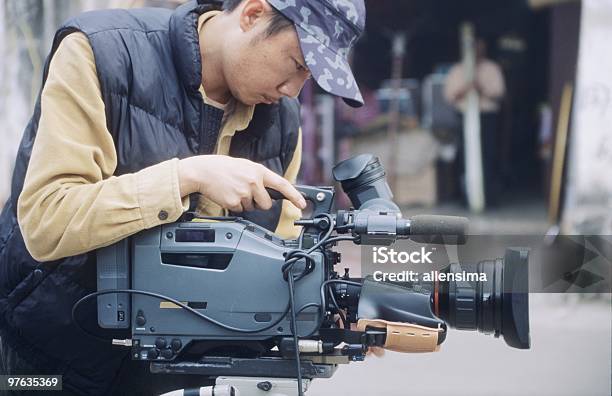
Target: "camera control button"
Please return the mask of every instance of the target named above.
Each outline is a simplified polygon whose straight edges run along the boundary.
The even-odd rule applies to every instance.
[[[150,348],[148,351],[147,358],[150,359],[157,359],[159,355],[159,351],[155,348]]]
[[[182,347],[182,343],[180,339],[175,339],[177,338],[173,339],[172,338],[171,345],[171,349],[176,352],[177,351]]]
[[[155,346],[159,349],[163,349],[165,348],[167,344],[166,339],[162,337],[158,337],[155,342]]]

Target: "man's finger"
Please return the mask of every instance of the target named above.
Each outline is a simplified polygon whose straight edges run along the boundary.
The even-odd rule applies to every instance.
[[[268,169],[264,176],[264,184],[266,187],[270,187],[277,190],[293,203],[296,206],[301,209],[306,209],[306,202],[302,195],[297,190],[294,186],[290,184],[287,180],[273,172]]]
[[[250,198],[244,198],[241,200],[241,204],[244,211],[253,211],[254,209],[254,204],[252,198],[248,197]]]
[[[269,210],[272,206],[272,201],[269,195],[266,191],[262,184],[253,190],[253,198],[258,208],[265,210]]]
[[[227,205],[229,206],[226,208],[235,213],[240,213],[244,211],[242,205],[243,204],[237,204],[239,205],[231,206]]]

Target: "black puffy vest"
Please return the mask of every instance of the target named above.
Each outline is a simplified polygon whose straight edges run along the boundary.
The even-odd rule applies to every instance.
[[[211,121],[198,89],[201,83],[201,63],[197,25],[198,16],[211,9],[212,5],[199,5],[191,1],[173,11],[161,9],[107,10],[84,13],[68,21],[57,32],[44,70],[43,85],[47,75],[49,62],[62,39],[71,32],[80,31],[86,34],[92,47],[106,111],[107,126],[114,140],[118,163],[116,175],[133,172],[174,157],[182,158],[211,152],[217,137],[206,123]],[[129,351],[100,342],[84,334],[71,322],[71,309],[76,300],[96,290],[96,261],[94,252],[43,263],[35,261],[26,249],[16,217],[17,200],[21,192],[41,112],[40,95],[32,117],[26,128],[19,148],[12,181],[12,194],[2,211],[0,222],[0,336],[12,345],[20,356],[39,369],[36,374],[54,373],[63,375],[64,388],[87,394],[106,394],[122,361]],[[298,140],[299,106],[295,99],[284,99],[277,105],[259,105],[247,130],[234,136],[230,150],[231,156],[247,158],[262,164],[282,175],[291,161]],[[281,206],[277,203],[269,212],[253,212],[244,216],[273,231],[278,222]],[[102,333],[98,326],[94,299],[80,310],[78,317],[83,326],[93,332]]]

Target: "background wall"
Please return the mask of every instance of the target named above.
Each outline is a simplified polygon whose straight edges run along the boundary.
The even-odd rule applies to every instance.
[[[612,0],[584,0],[583,5],[579,50],[577,79],[572,116],[573,120],[570,137],[570,146],[564,225],[565,233],[588,234],[612,234],[612,178],[609,173],[612,168],[612,80],[609,75],[612,68],[612,53],[611,49],[612,35]]]

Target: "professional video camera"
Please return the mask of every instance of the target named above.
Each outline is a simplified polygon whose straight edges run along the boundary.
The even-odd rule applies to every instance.
[[[295,222],[303,228],[296,240],[282,240],[262,227],[238,217],[201,218],[189,213],[176,223],[154,227],[98,252],[98,291],[77,302],[72,315],[84,300],[97,296],[99,326],[109,329],[131,329],[131,339],[115,341],[131,348],[133,359],[149,362],[152,373],[195,374],[216,379],[216,385],[193,394],[233,395],[294,394],[302,395],[313,378],[330,378],[339,364],[362,360],[371,346],[404,352],[436,352],[447,335],[448,326],[502,336],[509,346],[525,349],[529,347],[527,253],[520,249],[507,249],[504,258],[471,264],[454,263],[441,271],[451,273],[467,267],[489,274],[485,282],[415,282],[391,283],[351,277],[346,269],[342,275],[335,269],[342,257],[332,249],[339,241],[350,241],[358,245],[391,245],[399,239],[411,239],[421,242],[461,243],[466,233],[467,219],[447,216],[420,216],[404,219],[392,199],[383,168],[375,156],[361,155],[337,164],[333,172],[355,207],[332,214],[334,188],[301,186],[297,188],[312,204],[312,215]],[[274,199],[282,199],[276,191],[270,191]]]

